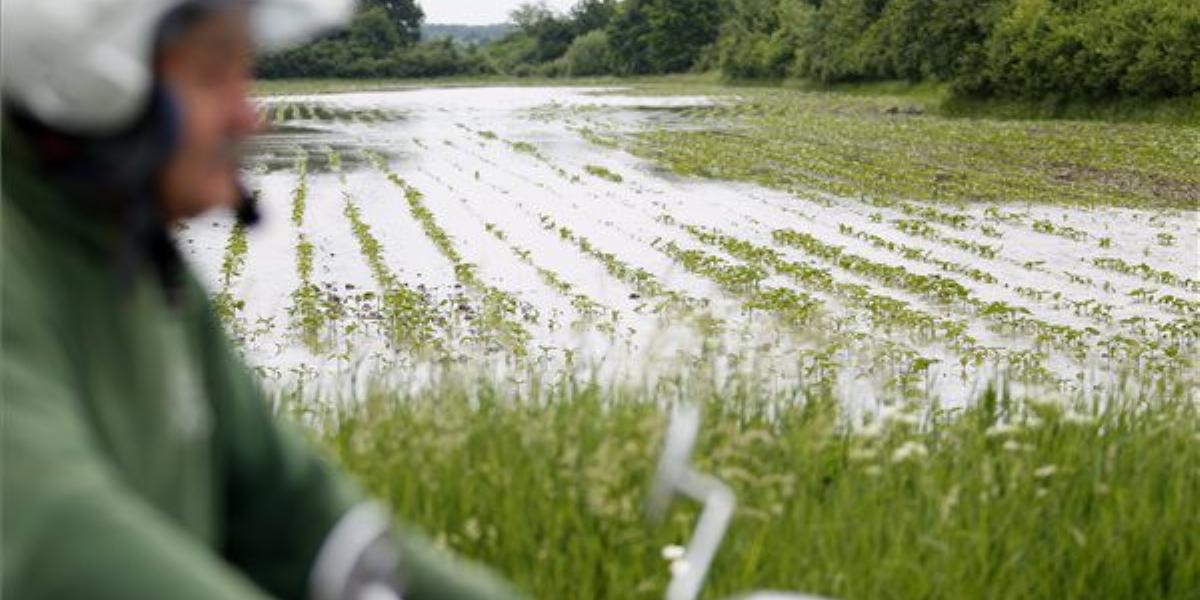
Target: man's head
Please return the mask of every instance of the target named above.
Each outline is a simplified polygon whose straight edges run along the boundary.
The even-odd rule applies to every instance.
[[[164,214],[170,220],[192,217],[216,207],[232,207],[240,198],[238,179],[238,150],[245,140],[257,131],[260,121],[250,95],[252,83],[252,58],[255,47],[247,8],[239,4],[228,4],[219,8],[186,7],[170,15],[159,38],[154,68],[156,76],[175,103],[179,129],[176,147],[169,154],[158,183]]]
[[[75,141],[74,146],[87,149],[79,169],[64,164],[63,143],[50,144],[55,164],[65,171],[99,179],[111,172],[113,181],[84,182],[84,187],[101,187],[119,181],[119,188],[136,188],[136,195],[151,189],[162,204],[162,216],[169,220],[188,217],[214,207],[233,205],[238,197],[235,148],[256,130],[258,120],[250,100],[251,58],[254,50],[279,48],[304,41],[321,31],[347,23],[355,0],[3,0],[0,39],[3,45],[0,86],[5,110],[33,131],[47,133],[41,137]],[[144,159],[146,144],[153,144],[152,160]]]

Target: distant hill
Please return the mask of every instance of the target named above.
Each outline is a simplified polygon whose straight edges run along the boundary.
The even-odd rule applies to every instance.
[[[429,41],[447,37],[464,44],[484,44],[502,37],[512,31],[513,27],[509,24],[477,25],[445,24],[424,24],[421,29],[422,40]]]

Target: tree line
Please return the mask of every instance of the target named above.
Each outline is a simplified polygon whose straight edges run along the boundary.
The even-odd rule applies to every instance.
[[[886,80],[946,82],[959,95],[1033,99],[1060,97],[1096,99],[1124,97],[1162,98],[1200,93],[1200,0],[582,0],[563,14],[538,3],[525,4],[511,14],[512,30],[505,36],[485,44],[462,44],[445,39],[419,42],[420,9],[413,0],[365,0],[350,30],[302,48],[265,58],[259,70],[263,76],[431,77],[444,75],[489,74],[543,77],[658,74],[715,70],[732,79],[805,79],[827,84]]]

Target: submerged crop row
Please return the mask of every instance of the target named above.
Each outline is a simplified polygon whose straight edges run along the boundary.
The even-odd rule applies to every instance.
[[[349,221],[361,253],[369,267],[382,295],[379,300],[380,310],[384,313],[393,341],[413,350],[434,349],[439,345],[438,330],[445,329],[445,316],[436,309],[428,295],[416,290],[402,282],[391,270],[385,260],[382,245],[372,233],[370,225],[365,222],[353,197],[349,192],[343,191],[343,213]],[[335,153],[331,152],[331,163],[338,165],[340,161]],[[345,186],[345,179],[339,168],[339,176]],[[367,301],[375,299],[367,296]]]
[[[431,242],[453,266],[456,279],[465,287],[479,293],[481,310],[480,318],[486,331],[481,330],[479,334],[485,336],[480,341],[486,345],[498,344],[519,356],[524,356],[528,351],[530,336],[527,325],[538,323],[538,314],[536,309],[505,291],[486,283],[479,277],[476,265],[465,262],[448,233],[442,228],[433,212],[425,205],[423,193],[409,184],[393,171],[388,170],[382,162],[377,162],[379,168],[384,171],[391,182],[402,190],[411,215],[419,224]]]

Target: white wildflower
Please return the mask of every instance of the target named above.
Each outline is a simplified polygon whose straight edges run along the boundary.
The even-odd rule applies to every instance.
[[[1002,445],[1002,449],[1011,452],[1027,452],[1034,448],[1030,445],[1021,443],[1014,440],[1008,440]]]
[[[1046,393],[1042,395],[1034,395],[1026,399],[1026,403],[1031,406],[1043,408],[1051,408],[1063,405],[1065,402],[1063,398],[1055,394]]]
[[[465,522],[463,530],[468,540],[477,541],[481,538],[481,529],[477,520],[472,517]]]
[[[898,447],[894,452],[892,456],[892,462],[898,463],[913,459],[919,459],[928,455],[928,450],[922,443],[914,441],[908,441]]]
[[[864,425],[859,431],[860,435],[866,438],[878,438],[883,432],[883,423],[881,419],[876,419]]]
[[[959,504],[960,486],[955,484],[942,500],[939,509],[941,519],[945,521]]]
[[[1058,471],[1058,467],[1052,464],[1048,464],[1037,468],[1034,472],[1034,476],[1037,478],[1042,479],[1048,478],[1054,475]]]
[[[1061,417],[1062,422],[1073,425],[1090,425],[1093,421],[1091,416],[1072,409],[1064,412]]]
[[[1082,548],[1086,547],[1087,539],[1083,532],[1075,526],[1068,527],[1068,531],[1073,538],[1076,543]]]
[[[1003,437],[1015,434],[1021,432],[1021,427],[1008,423],[997,423],[988,428],[984,434],[988,437]]]
[[[880,411],[879,420],[885,423],[893,423],[912,426],[916,426],[920,424],[920,417],[915,414],[906,411],[902,408],[898,408],[890,406],[883,406]]]
[[[681,546],[672,544],[663,547],[661,553],[664,560],[671,561],[676,561],[682,559],[686,553],[686,549]]]
[[[686,575],[690,572],[690,565],[687,560],[680,559],[672,562],[670,566],[670,571],[673,577],[682,577]]]

